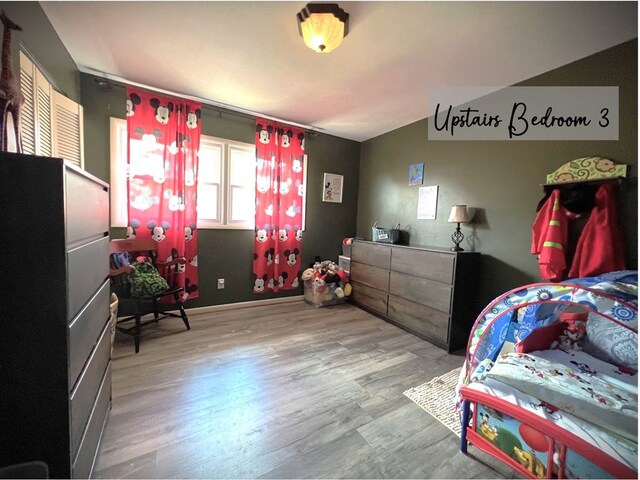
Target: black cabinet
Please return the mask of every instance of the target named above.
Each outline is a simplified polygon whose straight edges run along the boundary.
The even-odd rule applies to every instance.
[[[85,478],[90,475],[110,405],[111,399],[108,261],[109,198],[108,185],[61,159],[0,153],[0,198],[2,225],[1,241],[3,309],[0,334],[0,467],[39,459],[48,465],[51,478]]]

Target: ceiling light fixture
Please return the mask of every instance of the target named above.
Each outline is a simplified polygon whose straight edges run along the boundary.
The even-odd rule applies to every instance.
[[[349,14],[342,10],[336,3],[310,3],[297,14],[298,27],[300,35],[303,37],[306,46],[318,53],[329,53],[340,45],[343,39],[348,33],[348,24]]]

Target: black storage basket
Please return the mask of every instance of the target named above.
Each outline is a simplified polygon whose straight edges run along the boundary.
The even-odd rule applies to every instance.
[[[398,223],[395,228],[390,229],[388,228],[379,227],[377,221],[372,227],[372,238],[374,242],[395,244],[399,242],[400,234],[400,224]]]

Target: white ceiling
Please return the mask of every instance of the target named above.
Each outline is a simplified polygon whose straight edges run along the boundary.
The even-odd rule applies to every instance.
[[[298,1],[270,2],[41,2],[42,7],[81,71],[101,72],[130,81],[236,107],[312,127],[322,132],[362,141],[428,116],[427,103],[430,86],[507,86],[637,37],[637,2],[339,2],[340,7],[349,13],[349,33],[340,47],[328,54],[316,54],[305,46],[297,31],[296,14],[307,3]]]

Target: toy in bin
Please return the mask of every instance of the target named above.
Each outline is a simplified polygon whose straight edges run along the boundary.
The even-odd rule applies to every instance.
[[[347,297],[351,292],[351,287],[347,273],[330,260],[319,262],[315,262],[313,267],[307,269],[303,272],[301,277],[304,282],[304,296],[306,302],[317,307],[322,307],[344,303]]]

